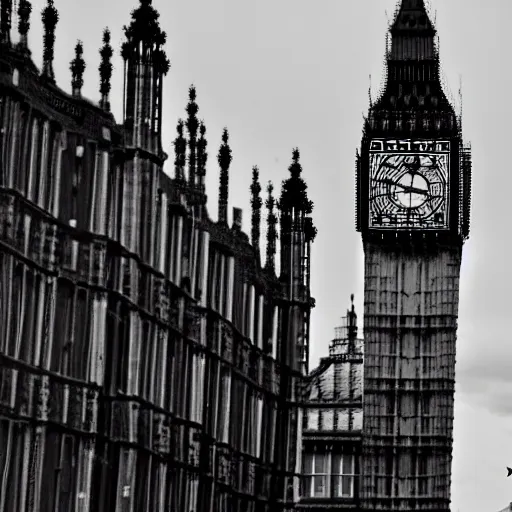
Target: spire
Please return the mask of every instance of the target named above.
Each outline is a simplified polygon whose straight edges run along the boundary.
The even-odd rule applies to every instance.
[[[189,89],[189,102],[186,108],[188,115],[186,124],[189,137],[189,167],[188,178],[190,187],[195,187],[196,179],[197,155],[197,132],[199,125],[197,117],[198,107],[197,103],[195,102],[196,96],[196,88],[192,85]]]
[[[400,6],[397,11],[395,18],[392,25],[392,30],[397,30],[397,29],[417,32],[418,31],[431,30],[434,28],[429,17],[423,0],[402,0]]]
[[[289,166],[290,178],[283,181],[280,203],[280,210],[290,210],[294,208],[300,210],[306,214],[312,213],[313,203],[307,198],[307,186],[305,182],[301,177],[302,167],[299,162],[300,156],[299,150],[295,148],[292,154],[292,164]]]
[[[224,128],[222,139],[223,143],[220,147],[218,154],[218,161],[220,168],[219,204],[218,211],[218,219],[220,223],[227,224],[228,190],[229,192],[229,169],[232,159],[231,150],[228,143],[229,139],[228,128]]]
[[[305,233],[308,241],[313,241],[316,235],[317,231],[312,222],[312,218],[306,217],[313,212],[313,202],[308,199],[307,192],[307,185],[301,176],[302,171],[302,167],[299,162],[300,156],[299,150],[295,148],[292,154],[292,163],[289,168],[290,174],[290,178],[283,180],[281,196],[279,203],[279,208],[284,214],[281,218],[281,226],[286,230],[291,229],[291,218],[287,218],[293,210],[300,212],[306,216],[304,226]]]
[[[351,294],[351,309],[347,311],[347,316],[348,338],[352,341],[356,339],[358,330],[357,325],[357,315],[355,311],[354,300],[354,294]]]
[[[178,135],[173,143],[175,148],[175,179],[182,181],[185,179],[184,172],[186,160],[186,140],[183,135],[184,123],[182,119],[178,119],[177,130]]]
[[[259,244],[260,240],[260,232],[261,212],[262,200],[260,196],[261,188],[259,181],[259,170],[257,166],[254,166],[252,170],[253,171],[252,178],[252,183],[250,188],[251,194],[252,218],[251,237],[251,241],[259,260],[260,256],[260,248]]]
[[[402,0],[402,1],[390,30],[392,38],[391,51],[391,58],[394,60],[417,60],[434,59],[436,56],[434,39],[436,32],[426,10],[423,0]]]
[[[412,133],[430,137],[434,135],[442,137],[450,136],[457,128],[454,110],[444,92],[440,78],[440,60],[436,40],[436,30],[429,16],[423,0],[402,0],[390,27],[391,44],[386,46],[386,72],[383,86],[377,100],[371,103],[365,129],[367,135],[369,129],[374,136],[391,136],[410,137]]]
[[[125,134],[125,144],[131,147],[136,147],[154,155],[162,164],[164,155],[161,142],[163,105],[163,77],[168,71],[170,67],[169,61],[162,47],[166,41],[166,34],[161,29],[159,23],[159,13],[151,6],[151,0],[141,0],[138,8],[132,11],[131,15],[132,19],[129,25],[123,27],[126,39],[121,48],[121,55],[124,61],[124,77],[123,122]]]
[[[30,27],[30,18],[32,7],[31,3],[27,0],[20,0],[18,11],[18,31],[20,36],[20,40],[18,44],[18,47],[25,52],[29,54],[31,53],[28,47],[28,34]]]
[[[152,6],[152,0],[140,0],[140,6],[131,12],[132,20],[129,26],[124,26],[123,28],[127,41],[123,43],[121,53],[124,61],[133,56],[140,58],[148,58],[153,64],[156,70],[164,75],[166,75],[170,67],[170,63],[162,47],[166,44],[166,33],[161,30],[158,20],[160,15]],[[140,43],[142,43],[142,52],[140,53]]]
[[[267,187],[268,196],[266,201],[267,215],[267,236],[266,259],[265,269],[275,274],[275,265],[276,243],[277,238],[278,238],[276,226],[277,222],[277,217],[274,210],[275,204],[275,200],[273,196],[273,185],[269,180]]]
[[[10,34],[11,27],[12,9],[12,0],[0,0],[0,43],[10,45],[11,41]]]
[[[81,97],[81,91],[84,82],[83,78],[83,74],[86,68],[86,64],[82,56],[83,54],[83,44],[79,39],[75,47],[75,58],[71,61],[70,65],[70,69],[72,73],[72,95],[77,97]]]
[[[109,95],[111,88],[111,79],[113,67],[111,60],[113,54],[113,50],[110,44],[111,35],[109,29],[105,27],[103,34],[103,45],[100,50],[101,62],[99,67],[100,79],[100,95],[101,93],[100,107],[109,113],[110,109]]]
[[[199,127],[200,137],[197,143],[197,173],[198,181],[197,186],[200,191],[204,193],[205,189],[205,185],[204,183],[206,172],[206,167],[207,159],[208,155],[206,151],[207,143],[205,136],[206,128],[202,120]]]
[[[44,27],[44,38],[43,42],[44,46],[43,53],[43,67],[42,74],[54,83],[55,77],[53,67],[55,36],[55,30],[59,17],[58,11],[54,6],[54,0],[47,0],[47,5],[42,12],[42,19]]]

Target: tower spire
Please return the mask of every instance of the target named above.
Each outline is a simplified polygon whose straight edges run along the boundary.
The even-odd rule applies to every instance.
[[[351,308],[347,312],[347,318],[348,336],[349,340],[353,342],[356,339],[358,330],[357,325],[357,315],[355,311],[354,300],[354,294],[351,294]]]
[[[188,114],[187,122],[186,122],[189,139],[189,163],[188,178],[190,187],[194,188],[196,183],[197,161],[197,132],[199,125],[198,119],[197,118],[198,106],[195,100],[196,98],[196,88],[192,85],[189,89],[189,102],[186,109]]]
[[[208,155],[206,151],[207,141],[205,137],[206,129],[205,125],[203,121],[201,121],[199,127],[200,137],[197,142],[197,186],[198,190],[203,194],[205,190],[205,180],[207,159]]]
[[[292,163],[289,167],[290,176],[287,180],[283,181],[282,192],[280,202],[280,207],[281,211],[290,211],[294,209],[301,211],[305,214],[311,214],[313,207],[313,203],[308,199],[307,192],[307,185],[301,177],[302,167],[299,161],[300,155],[298,148],[295,148],[292,153]]]
[[[173,143],[175,148],[175,179],[181,181],[185,180],[184,171],[186,163],[186,140],[183,135],[184,123],[182,119],[179,119],[177,126],[177,136]]]
[[[251,241],[259,261],[260,257],[260,232],[261,212],[262,200],[260,196],[261,188],[259,181],[259,170],[257,166],[254,166],[252,170],[253,171],[252,178],[252,183],[250,188],[251,194],[252,217],[251,218],[252,222],[251,233]]]
[[[386,51],[386,70],[381,90],[377,99],[371,102],[368,116],[365,123],[365,137],[389,136],[390,135],[408,138],[420,133],[429,137],[448,137],[454,135],[457,129],[457,120],[453,106],[444,91],[440,75],[440,61],[435,27],[429,16],[424,0],[403,0],[399,5],[389,29],[390,43]]]
[[[100,79],[100,95],[101,93],[100,107],[109,113],[110,109],[109,95],[111,88],[111,79],[113,67],[111,60],[113,54],[113,50],[110,44],[111,36],[109,28],[105,28],[103,34],[103,45],[100,50],[101,62],[99,67]]]
[[[166,34],[159,25],[159,14],[153,7],[150,0],[141,0],[138,8],[132,11],[130,24],[123,27],[126,39],[122,45],[121,54],[124,61],[124,125],[127,145],[145,150],[161,159],[163,155],[161,139],[162,117],[162,82],[170,67],[169,61],[163,48],[166,41]]]
[[[28,34],[30,27],[30,17],[32,9],[31,3],[27,0],[20,0],[18,11],[18,31],[20,36],[20,40],[18,44],[19,48],[26,53],[30,54],[31,53],[28,46]]]
[[[167,38],[165,31],[162,31],[158,21],[160,15],[152,6],[152,0],[140,0],[140,6],[131,12],[132,20],[129,26],[124,26],[123,29],[127,40],[123,43],[121,53],[125,61],[136,54],[136,58],[151,61],[158,72],[166,75],[170,67],[170,63],[165,52],[162,48],[165,44]],[[142,45],[142,54],[140,45]]]
[[[391,38],[391,58],[394,60],[419,60],[432,59],[436,57],[434,40],[436,32],[428,14],[423,0],[402,0],[390,30]]]
[[[220,147],[218,154],[218,161],[220,168],[219,202],[218,211],[218,219],[220,223],[227,225],[227,211],[228,203],[229,181],[229,168],[232,160],[231,149],[229,145],[229,134],[227,128],[224,128],[222,139],[223,143]]]
[[[267,187],[267,192],[268,196],[266,200],[267,216],[267,237],[266,258],[265,269],[271,273],[275,273],[275,265],[276,243],[278,236],[276,227],[277,223],[277,217],[274,210],[275,204],[275,200],[273,196],[273,184],[269,180]]]
[[[44,37],[43,42],[44,46],[43,53],[43,67],[42,74],[51,81],[54,82],[55,78],[53,67],[55,36],[55,30],[59,17],[58,11],[54,6],[54,0],[48,0],[47,6],[42,10],[42,19],[44,27]]]
[[[11,27],[12,9],[12,0],[0,0],[0,43],[10,45],[11,41],[10,34]]]
[[[72,95],[77,97],[81,97],[81,91],[84,82],[83,78],[83,74],[86,68],[86,64],[83,58],[83,43],[79,39],[75,47],[75,58],[71,61],[70,65],[70,69],[72,73]]]

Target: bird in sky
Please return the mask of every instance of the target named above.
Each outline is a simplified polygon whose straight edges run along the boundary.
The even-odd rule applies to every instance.
[[[512,474],[512,469],[509,467],[507,467],[507,471],[508,471],[507,477],[511,476]]]

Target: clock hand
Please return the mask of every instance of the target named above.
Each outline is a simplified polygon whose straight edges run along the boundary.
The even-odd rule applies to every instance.
[[[429,195],[429,192],[423,189],[419,189],[414,187],[403,185],[392,180],[383,178],[383,179],[374,180],[382,183],[391,185],[402,188],[404,191],[409,192],[417,193],[423,195]]]
[[[419,189],[414,187],[401,185],[402,184],[396,184],[396,186],[401,188],[405,191],[403,192],[410,192],[422,195],[424,195],[428,196],[429,194],[429,192],[423,189]]]
[[[375,179],[374,181],[390,185],[398,185],[396,182],[390,179],[386,178],[383,178],[379,179]]]

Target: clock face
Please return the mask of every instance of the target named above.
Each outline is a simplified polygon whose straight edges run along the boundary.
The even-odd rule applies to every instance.
[[[372,141],[370,153],[369,227],[376,229],[446,229],[448,225],[449,159],[449,143],[426,142],[421,145],[407,141]],[[425,152],[429,147],[435,150]],[[388,142],[395,142],[391,146]]]

